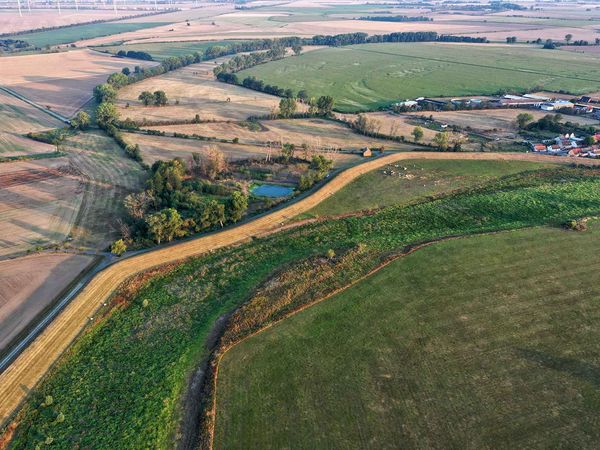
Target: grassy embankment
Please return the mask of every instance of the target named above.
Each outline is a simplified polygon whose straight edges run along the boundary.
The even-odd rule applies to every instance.
[[[487,182],[494,178],[524,171],[552,167],[551,163],[546,164],[511,161],[484,161],[456,160],[452,161],[426,160],[406,160],[366,174],[304,214],[300,218],[329,216],[379,208],[387,206],[405,204],[425,197]]]
[[[401,44],[387,43],[383,44],[368,44],[317,50],[294,58],[289,58],[256,66],[238,73],[240,80],[251,75],[269,84],[298,91],[304,89],[310,96],[331,95],[336,99],[336,109],[343,112],[352,112],[377,109],[405,98],[494,94],[501,90],[520,92],[535,89],[562,90],[578,94],[596,91],[600,82],[600,70],[594,58],[584,55],[565,52],[555,52],[526,46],[510,47],[505,46],[431,43],[415,43]]]
[[[221,361],[217,393],[216,448],[449,448],[595,448],[600,437],[596,423],[600,413],[598,385],[600,292],[600,224],[596,220],[589,231],[580,233],[542,227],[436,243],[394,262],[357,285],[233,347]]]
[[[117,297],[114,301],[119,307],[109,316],[101,320],[71,348],[23,409],[13,448],[32,448],[49,437],[60,447],[162,448],[171,447],[179,412],[178,404],[190,372],[208,352],[204,345],[215,319],[240,304],[276,270],[316,255],[324,255],[330,248],[340,255],[350,251],[367,254],[369,258],[359,258],[351,273],[353,278],[365,273],[407,244],[449,236],[561,223],[569,218],[600,214],[600,178],[597,171],[586,169],[562,169],[532,174],[517,175],[493,182],[488,186],[405,207],[389,207],[374,215],[311,224],[195,259],[153,279],[132,298]],[[52,395],[52,405],[43,404],[46,395]]]

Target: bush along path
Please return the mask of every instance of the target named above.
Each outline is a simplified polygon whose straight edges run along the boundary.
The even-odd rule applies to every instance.
[[[168,273],[154,277],[132,295],[113,297],[111,314],[107,311],[68,351],[26,403],[15,423],[14,448],[29,448],[49,440],[61,447],[118,448],[171,448],[186,434],[176,426],[181,416],[181,403],[191,372],[212,353],[205,344],[217,319],[244,304],[252,305],[253,292],[279,269],[299,263],[311,265],[320,260],[325,264],[342,264],[345,270],[332,270],[344,277],[322,281],[322,293],[318,285],[305,289],[314,298],[360,278],[409,245],[453,236],[513,229],[548,224],[557,226],[570,219],[600,214],[600,171],[593,168],[567,168],[532,172],[501,179],[485,187],[456,193],[447,197],[403,207],[390,207],[371,215],[314,223],[247,242],[236,247],[223,247],[257,235],[325,198],[368,169],[358,165],[356,172],[342,173],[319,191],[295,204],[249,223],[211,236],[182,243],[122,261],[96,279],[43,334],[17,361],[16,371],[0,375],[0,398],[5,399],[18,392],[21,385],[33,379],[26,369],[40,377],[49,355],[57,353],[69,343],[60,332],[65,331],[73,338],[93,313],[98,303],[105,301],[115,287],[145,268],[176,261],[212,249],[221,249],[172,268]],[[228,328],[225,337],[235,339],[260,327],[302,303],[292,300],[288,304],[274,305],[272,312],[254,317],[250,308],[231,318],[229,325],[242,324],[240,329]],[[416,153],[393,155],[367,163],[369,170],[396,160],[422,157]],[[210,445],[210,436],[204,433],[200,440],[202,446]],[[475,155],[429,155],[444,158],[462,156],[475,159]],[[318,283],[319,276],[307,276],[308,283]],[[507,156],[481,155],[487,159]],[[25,382],[14,379],[18,372]]]

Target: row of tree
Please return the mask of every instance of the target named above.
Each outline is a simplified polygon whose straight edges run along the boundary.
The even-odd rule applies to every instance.
[[[398,15],[394,16],[361,16],[356,20],[374,21],[385,22],[422,22],[433,21],[433,19],[425,16],[416,16],[412,17],[404,15]]]

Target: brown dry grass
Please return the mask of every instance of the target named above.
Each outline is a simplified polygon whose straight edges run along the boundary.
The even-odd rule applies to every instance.
[[[250,116],[257,116],[269,114],[278,106],[280,98],[216,81],[213,75],[212,71],[216,64],[221,62],[228,58],[219,58],[218,60],[196,64],[130,85],[120,90],[117,105],[123,118],[130,118],[137,121],[141,121],[145,118],[150,121],[162,121],[188,119],[193,119],[195,115],[199,114],[202,120],[243,120]],[[145,107],[137,98],[142,91],[155,91],[164,90],[169,100],[169,105],[162,107],[149,106]],[[126,107],[128,102],[130,106]]]
[[[5,423],[20,404],[62,353],[77,336],[102,304],[124,280],[140,272],[164,264],[171,263],[209,251],[237,244],[252,237],[275,231],[288,219],[309,210],[359,176],[384,165],[404,159],[461,159],[547,161],[547,157],[530,154],[456,153],[430,153],[409,152],[394,154],[371,160],[361,165],[353,167],[343,172],[313,194],[295,203],[249,222],[220,232],[168,246],[121,261],[96,275],[79,294],[44,331],[15,361],[11,366],[0,375],[0,422]],[[551,161],[572,163],[573,159],[556,157]],[[599,164],[600,161],[582,160],[586,164]]]
[[[63,123],[28,104],[0,90],[0,156],[12,156],[51,152],[55,150],[54,146],[29,139],[23,136],[25,134],[29,132],[35,132],[59,127],[64,125]]]
[[[0,262],[0,351],[5,350],[11,339],[26,328],[30,321],[50,305],[57,295],[71,283],[93,260],[92,256],[68,254],[64,253],[53,253],[33,255]]]
[[[2,84],[14,90],[29,99],[45,107],[49,106],[52,110],[67,116],[72,115],[91,99],[93,88],[97,85],[104,82],[111,73],[120,71],[124,67],[132,67],[136,65],[146,66],[157,64],[152,62],[135,61],[111,57],[101,53],[88,50],[76,50],[68,52],[44,54],[13,56],[2,58]]]
[[[31,249],[36,246],[62,242],[67,237],[76,218],[83,196],[83,184],[80,177],[69,172],[67,158],[57,158],[45,160],[16,162],[0,164],[0,237],[0,259],[12,255]]]
[[[248,144],[237,144],[201,141],[192,139],[152,136],[140,134],[129,133],[125,135],[127,142],[134,144],[139,144],[144,161],[150,164],[158,160],[169,160],[179,156],[185,160],[191,159],[192,153],[196,152],[201,153],[207,150],[209,146],[215,146],[221,150],[225,155],[227,159],[232,161],[244,159],[261,159],[266,158],[270,153],[273,157],[279,154],[279,149],[274,147],[270,151],[268,147]],[[336,167],[343,167],[359,159],[359,156],[344,153],[332,152],[322,152],[329,158],[333,160]]]
[[[356,133],[344,125],[335,122],[319,119],[289,119],[285,120],[272,120],[260,121],[265,130],[253,131],[237,123],[222,122],[168,126],[148,127],[170,133],[174,132],[226,139],[239,138],[242,143],[259,144],[269,142],[277,142],[292,143],[298,146],[305,144],[314,148],[341,148],[345,150],[357,150],[364,147],[379,147],[394,148],[400,146],[392,142],[374,138],[370,138]]]

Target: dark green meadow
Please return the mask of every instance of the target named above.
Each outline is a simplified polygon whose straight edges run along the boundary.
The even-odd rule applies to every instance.
[[[337,448],[457,448],[466,449],[562,448],[595,449],[600,439],[599,341],[600,337],[600,222],[595,222],[588,231],[581,233],[541,227],[436,243],[398,260],[353,287],[274,326],[232,348],[221,361],[217,391],[216,449]]]
[[[80,338],[26,404],[21,413],[13,445],[15,449],[33,448],[49,439],[56,448],[172,448],[180,413],[179,403],[189,375],[208,352],[204,344],[216,319],[240,305],[277,270],[316,255],[324,255],[331,249],[340,253],[360,245],[373,255],[371,267],[408,244],[455,235],[463,235],[544,225],[557,226],[569,219],[600,214],[600,172],[592,169],[561,168],[521,173],[494,180],[483,187],[462,190],[441,198],[406,206],[390,206],[373,215],[313,223],[192,260],[163,275],[153,278],[130,300],[117,302],[115,309]],[[363,270],[356,270],[355,275],[360,276],[370,269],[367,264]],[[321,402],[331,394],[325,385]],[[327,318],[333,325],[337,320],[334,314]],[[43,399],[52,396],[51,405]],[[257,404],[266,400],[252,398]]]

